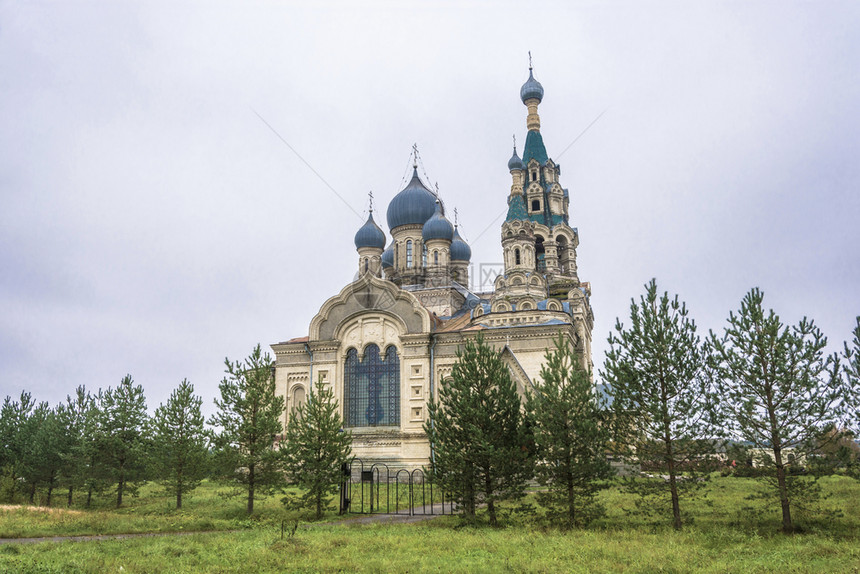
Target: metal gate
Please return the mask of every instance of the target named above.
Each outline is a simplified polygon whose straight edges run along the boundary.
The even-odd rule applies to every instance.
[[[341,486],[340,505],[340,513],[373,514],[425,515],[453,514],[455,509],[451,499],[442,491],[434,486],[432,479],[423,469],[390,469],[385,463],[373,463],[368,466],[360,459],[353,459],[352,463],[342,465],[343,479]]]

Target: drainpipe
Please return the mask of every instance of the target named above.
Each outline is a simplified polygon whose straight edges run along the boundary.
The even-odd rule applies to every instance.
[[[431,334],[432,341],[430,347],[430,374],[429,383],[431,400],[435,400],[434,374],[435,370],[434,357],[434,352],[437,339]],[[431,453],[431,462],[435,470],[435,446],[433,442],[430,443]],[[431,429],[435,429],[435,421],[431,417],[430,422]]]
[[[309,396],[312,391],[313,383],[313,353],[309,347],[308,343],[305,343],[305,349],[308,354],[310,358],[309,377]]]

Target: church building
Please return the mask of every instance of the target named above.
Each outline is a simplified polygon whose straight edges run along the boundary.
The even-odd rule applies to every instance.
[[[472,250],[461,237],[439,197],[419,178],[416,159],[411,182],[389,202],[386,217],[390,240],[376,222],[372,208],[365,224],[354,235],[359,277],[321,305],[305,336],[272,345],[276,358],[276,391],[286,399],[285,426],[293,408],[303,403],[314,385],[331,385],[342,412],[344,425],[353,435],[353,454],[363,460],[403,467],[426,466],[431,449],[423,429],[430,397],[437,398],[464,342],[482,333],[485,341],[501,353],[521,394],[538,377],[544,356],[560,333],[591,372],[593,315],[589,300],[591,287],[579,278],[576,260],[578,230],[570,225],[570,194],[560,183],[561,166],[549,158],[542,139],[538,108],[545,92],[530,68],[528,79],[519,92],[527,111],[527,134],[521,158],[515,148],[507,165],[512,183],[506,198],[508,209],[500,234],[504,268],[495,279],[493,292],[478,293],[468,290]],[[503,201],[503,194],[486,189],[487,201]]]

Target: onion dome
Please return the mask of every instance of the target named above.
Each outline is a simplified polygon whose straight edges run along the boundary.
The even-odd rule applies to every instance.
[[[531,67],[529,70],[529,79],[522,85],[520,94],[523,103],[530,99],[536,98],[539,101],[543,100],[544,90],[542,86],[533,76]]]
[[[516,147],[513,148],[513,154],[508,163],[508,168],[510,171],[519,170],[525,170],[525,165],[521,158],[518,155],[516,151]]]
[[[448,241],[452,241],[454,234],[454,229],[451,223],[445,217],[442,212],[441,203],[437,200],[434,214],[425,223],[422,230],[422,238],[425,242],[431,240],[442,239]]]
[[[413,172],[413,178],[406,187],[391,200],[387,212],[387,219],[388,225],[391,230],[403,225],[414,224],[422,225],[434,214],[436,197],[430,190],[425,187],[418,176],[416,167]]]
[[[358,231],[355,236],[354,242],[357,249],[368,247],[380,249],[384,249],[385,245],[385,234],[378,226],[373,219],[372,211],[370,211],[367,221]]]
[[[388,247],[382,254],[381,258],[382,268],[392,268],[394,264],[394,243],[392,242]]]
[[[450,249],[450,259],[453,261],[457,261],[466,262],[470,261],[471,255],[471,249],[465,241],[461,237],[457,229],[455,227],[453,239]]]

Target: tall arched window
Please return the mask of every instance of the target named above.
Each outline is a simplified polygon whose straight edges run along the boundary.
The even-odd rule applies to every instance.
[[[545,256],[544,239],[540,236],[536,236],[535,243],[535,270],[542,273],[546,272],[545,260]]]
[[[304,387],[300,386],[296,386],[293,391],[292,409],[294,413],[299,407],[304,406],[306,396]]]
[[[433,252],[434,258],[434,265],[438,265],[439,263],[439,256],[438,251],[434,250],[434,254]]]
[[[392,346],[387,347],[384,356],[380,356],[380,351],[377,345],[371,344],[366,347],[363,360],[359,361],[357,350],[353,348],[347,352],[344,374],[344,408],[345,427],[400,426],[400,372],[399,359],[396,348]]]
[[[521,258],[520,251],[517,247],[514,252],[515,260],[515,265],[520,265],[521,263]]]
[[[422,263],[423,267],[427,267],[427,264],[428,252],[426,244],[422,244]]]
[[[412,268],[413,258],[413,244],[412,240],[407,240],[406,245],[406,268]]]

